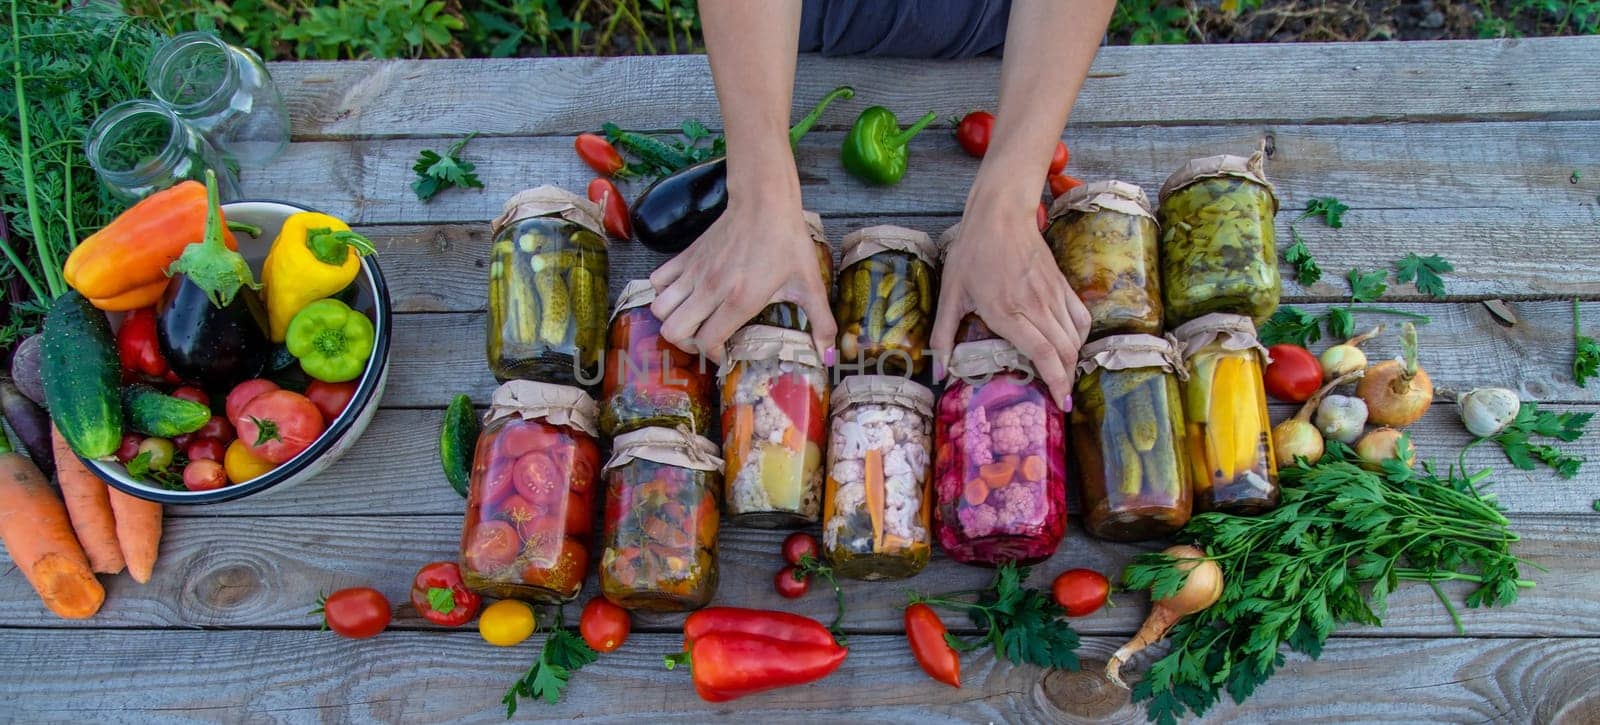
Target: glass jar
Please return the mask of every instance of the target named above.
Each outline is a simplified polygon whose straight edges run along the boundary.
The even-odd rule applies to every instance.
[[[173,37],[153,53],[145,77],[153,95],[200,131],[223,153],[244,167],[262,167],[285,149],[290,139],[290,121],[283,99],[260,58],[252,51],[227,44],[208,32],[186,32]]]
[[[498,598],[514,598],[543,603],[561,603],[577,597],[589,563],[599,451],[595,441],[596,404],[584,391],[572,387],[526,381],[511,381],[497,388],[476,448],[461,538],[461,563],[465,583],[475,591]]]
[[[1051,207],[1051,222],[1044,233],[1060,270],[1087,309],[1091,319],[1089,339],[1125,333],[1160,334],[1163,318],[1159,279],[1159,232],[1148,198],[1138,186],[1118,181],[1103,181],[1076,187],[1057,199]]]
[[[1040,562],[1052,555],[1064,534],[1066,519],[1064,414],[1051,398],[1044,383],[1033,375],[1030,362],[1003,338],[957,344],[950,355],[950,379],[939,401],[935,466],[935,529],[941,546],[957,562],[993,566],[1008,562],[1027,564]]]
[[[205,181],[205,172],[209,169],[217,173],[219,197],[225,201],[239,198],[236,175],[198,131],[178,117],[167,107],[151,101],[139,99],[119,103],[107,109],[95,120],[86,137],[85,155],[103,185],[117,198],[131,203],[185,180]]]
[[[1280,280],[1276,256],[1274,221],[1279,202],[1263,171],[1263,151],[1248,158],[1224,155],[1193,160],[1167,179],[1161,188],[1158,214],[1161,230],[1162,287],[1167,325],[1173,327],[1211,312],[1225,312],[1250,316],[1258,324],[1265,321],[1278,307]]]
[[[749,324],[767,325],[802,331],[810,331],[810,325],[804,312],[797,303],[789,302],[775,302],[766,306]],[[824,233],[820,215],[806,210],[803,215],[814,245],[823,288],[831,294],[833,283],[833,263],[832,248]]]
[[[1181,342],[1187,378],[1182,386],[1187,458],[1193,475],[1195,507],[1201,511],[1222,511],[1246,516],[1274,509],[1279,501],[1278,477],[1263,377],[1268,352],[1258,343],[1256,329],[1248,317],[1214,312],[1178,327],[1172,334]]]
[[[620,435],[613,442],[612,457],[605,466],[606,502],[599,580],[604,597],[629,610],[672,612],[698,608],[710,602],[718,585],[716,551],[720,512],[718,500],[723,462],[717,456],[717,446],[705,438],[680,429],[648,427]]]
[[[1191,482],[1189,469],[1181,457],[1184,423],[1178,380],[1182,368],[1176,350],[1166,338],[1139,334],[1105,337],[1082,347],[1071,413],[1072,443],[1082,482],[1085,528],[1095,537],[1116,541],[1142,541],[1163,537],[1180,529],[1191,516]]]
[[[835,313],[839,328],[838,345],[840,363],[854,365],[869,373],[911,375],[920,373],[926,366],[926,351],[933,319],[937,280],[936,271],[939,250],[926,233],[892,225],[879,225],[854,231],[843,239],[840,288]]]
[[[715,392],[714,378],[703,357],[687,353],[670,344],[660,335],[661,321],[649,310],[656,293],[648,280],[633,280],[626,285],[620,295],[612,316],[602,384],[601,429],[607,436],[614,436],[645,427],[685,427],[698,436],[710,433]]]
[[[596,207],[587,200],[551,185],[520,192],[507,201],[503,212],[493,223],[490,255],[486,349],[489,366],[497,380],[530,379],[568,384],[592,385],[600,382],[600,360],[607,328],[608,278],[607,246]]]
[[[822,547],[829,562],[839,575],[866,580],[898,579],[915,575],[927,565],[931,552],[929,486],[931,465],[933,393],[923,385],[897,376],[861,375],[844,378],[833,392]]]
[[[809,333],[777,327],[753,325],[741,329],[730,340],[723,370],[721,396],[728,513],[736,525],[764,528],[796,528],[819,522],[823,490],[823,451],[828,405],[828,375],[821,363]]]

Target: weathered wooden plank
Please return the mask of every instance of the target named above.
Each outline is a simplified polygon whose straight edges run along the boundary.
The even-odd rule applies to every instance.
[[[28,675],[28,685],[0,691],[0,700],[19,721],[82,719],[166,722],[215,719],[225,707],[226,717],[244,719],[504,722],[500,696],[534,656],[534,643],[503,649],[485,646],[474,633],[391,633],[366,641],[341,640],[327,633],[293,631],[95,631],[78,634],[0,629],[0,669]],[[736,717],[757,722],[881,721],[886,722],[1144,722],[1144,710],[1092,673],[1052,673],[997,661],[987,653],[965,657],[961,690],[934,683],[919,670],[899,635],[852,637],[850,655],[838,672],[817,683],[710,705],[694,696],[688,672],[664,670],[660,657],[681,647],[674,634],[636,635],[625,647],[577,673],[559,705],[523,702],[518,716],[562,721],[695,723]],[[1333,640],[1318,662],[1296,655],[1242,707],[1225,700],[1205,721],[1429,721],[1592,722],[1600,713],[1600,672],[1591,665],[1600,654],[1600,640],[1565,638],[1538,640]],[[1118,645],[1114,639],[1088,637],[1079,651],[1092,669]]]
[[[1600,150],[1591,140],[1600,134],[1600,121],[1341,125],[1091,127],[1070,130],[1066,138],[1074,153],[1069,172],[1084,179],[1116,178],[1142,184],[1153,194],[1165,177],[1189,159],[1221,153],[1247,153],[1269,137],[1274,153],[1267,172],[1279,187],[1285,209],[1303,208],[1309,197],[1333,195],[1359,209],[1422,209],[1456,207],[1534,208],[1593,205],[1600,190],[1600,173],[1569,183],[1573,170],[1600,167]],[[482,222],[496,217],[504,200],[518,189],[545,183],[582,190],[594,174],[574,155],[569,137],[500,137],[477,139],[467,150],[487,190],[447,191],[424,205],[411,190],[412,166],[421,150],[442,147],[439,139],[342,140],[295,143],[269,167],[243,175],[245,196],[300,201],[355,223]],[[823,214],[953,214],[960,211],[978,162],[965,155],[948,134],[924,133],[913,140],[911,168],[902,184],[872,189],[847,176],[838,162],[840,132],[814,133],[801,144],[797,159],[806,205]]]
[[[350,586],[375,586],[398,604],[397,627],[430,628],[406,603],[410,578],[423,563],[458,556],[460,515],[400,517],[342,516],[175,518],[169,521],[158,566],[151,582],[140,586],[125,576],[107,578],[108,598],[102,613],[87,621],[63,621],[46,612],[19,572],[0,574],[0,604],[7,613],[3,625],[71,628],[174,627],[240,628],[244,627],[315,628],[321,621],[307,614],[319,594]],[[1592,565],[1600,550],[1600,537],[1584,514],[1561,516],[1515,516],[1513,528],[1523,537],[1513,551],[1546,571],[1527,566],[1522,575],[1536,582],[1511,609],[1462,610],[1463,622],[1470,636],[1600,636],[1600,575]],[[819,582],[803,600],[782,600],[771,586],[783,533],[725,527],[719,546],[721,581],[716,602],[721,605],[787,609],[826,621],[833,617],[833,600]],[[854,634],[899,631],[907,591],[934,593],[980,588],[993,576],[990,570],[958,564],[939,554],[924,573],[903,582],[843,582],[848,605],[845,627]],[[1408,585],[1391,597],[1385,628],[1350,627],[1341,632],[1366,636],[1456,636],[1447,613],[1426,585]],[[1159,545],[1118,545],[1091,539],[1075,523],[1054,559],[1036,567],[1033,585],[1047,588],[1051,577],[1068,568],[1089,567],[1116,578],[1135,552]],[[1086,634],[1127,635],[1137,629],[1147,609],[1143,594],[1117,594],[1114,606],[1072,623]],[[682,615],[641,615],[635,619],[640,630],[672,631],[681,626]],[[1453,584],[1445,590],[1458,607],[1469,587]],[[584,599],[599,592],[595,576],[590,576]],[[952,625],[970,631],[968,623],[951,619]]]
[[[1384,119],[1467,119],[1551,116],[1594,117],[1600,110],[1595,61],[1600,51],[1594,38],[1540,38],[1503,41],[1238,45],[1101,48],[1074,111],[1073,124],[1234,123]],[[286,95],[297,137],[439,135],[475,131],[495,135],[561,134],[598,128],[606,120],[634,128],[675,129],[685,116],[699,116],[710,125],[718,122],[717,102],[704,56],[657,57],[275,63],[269,67]],[[936,110],[941,123],[974,107],[994,106],[1000,62],[992,59],[937,63],[895,59],[832,59],[802,55],[797,73],[794,118],[830,88],[848,83],[859,92],[854,103],[840,103],[823,120],[837,128],[867,104],[881,104],[908,114]]]

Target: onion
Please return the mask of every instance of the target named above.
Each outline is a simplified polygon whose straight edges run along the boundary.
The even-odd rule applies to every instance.
[[[1367,368],[1367,357],[1359,346],[1382,332],[1384,326],[1380,324],[1368,332],[1351,338],[1341,344],[1332,346],[1323,352],[1319,359],[1324,372],[1324,380],[1332,380],[1353,371]]]
[[[1357,394],[1367,404],[1370,421],[1376,425],[1403,428],[1421,418],[1431,404],[1434,395],[1433,386],[1428,376],[1417,363],[1417,343],[1415,325],[1407,322],[1402,337],[1403,358],[1382,362],[1368,368],[1366,375],[1357,386]]]
[[[1368,414],[1367,406],[1360,398],[1341,395],[1330,395],[1319,405],[1315,417],[1316,426],[1324,436],[1348,445],[1354,443],[1363,433]]]
[[[1162,640],[1171,627],[1184,617],[1207,609],[1219,600],[1223,590],[1223,574],[1220,566],[1210,559],[1202,549],[1188,545],[1167,547],[1162,553],[1180,559],[1193,560],[1179,563],[1178,568],[1188,573],[1184,585],[1172,596],[1154,601],[1149,615],[1136,634],[1108,659],[1105,671],[1106,677],[1112,682],[1125,689],[1129,688],[1120,676],[1120,668],[1131,656]]]
[[[1272,431],[1274,457],[1279,467],[1293,465],[1299,457],[1313,463],[1322,458],[1325,448],[1322,433],[1309,422],[1312,414],[1333,389],[1363,376],[1365,371],[1357,369],[1332,380],[1325,384],[1306,400],[1295,416],[1278,424]]]
[[[1501,432],[1517,418],[1521,404],[1520,398],[1514,391],[1503,388],[1477,388],[1460,395],[1448,390],[1440,390],[1441,395],[1458,403],[1459,413],[1464,425],[1473,435],[1481,438],[1493,436]]]
[[[1356,453],[1362,460],[1362,466],[1371,470],[1381,470],[1384,462],[1390,460],[1398,460],[1409,468],[1415,463],[1415,449],[1409,450],[1406,458],[1400,459],[1398,453],[1398,443],[1403,434],[1398,429],[1383,427],[1369,432],[1358,440],[1355,446]]]

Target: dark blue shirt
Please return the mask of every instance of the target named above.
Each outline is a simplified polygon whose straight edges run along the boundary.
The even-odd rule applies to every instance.
[[[949,59],[999,53],[1003,48],[1011,0],[804,0],[798,50],[831,56],[848,55]]]

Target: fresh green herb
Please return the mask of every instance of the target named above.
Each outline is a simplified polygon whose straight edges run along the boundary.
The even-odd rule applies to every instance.
[[[1327,327],[1330,338],[1339,339],[1348,339],[1354,336],[1355,332],[1352,312],[1350,308],[1341,308],[1335,307],[1328,310],[1326,314]]]
[[[1517,416],[1504,430],[1488,439],[1500,445],[1509,461],[1519,470],[1534,470],[1540,462],[1551,468],[1563,478],[1570,479],[1576,476],[1584,460],[1548,444],[1533,442],[1535,436],[1553,439],[1564,442],[1572,442],[1584,435],[1586,426],[1595,413],[1558,412],[1540,411],[1535,403],[1523,402],[1520,407]]]
[[[542,699],[548,704],[554,704],[558,702],[573,673],[596,660],[599,656],[582,638],[558,625],[548,634],[538,656],[524,675],[515,682],[501,700],[507,709],[507,720],[516,713],[519,698]]]
[[[1311,254],[1302,237],[1296,232],[1291,224],[1290,230],[1294,243],[1289,247],[1285,249],[1282,255],[1283,261],[1294,268],[1296,282],[1302,286],[1309,286],[1321,280],[1322,270]]]
[[[682,138],[627,131],[612,123],[604,123],[601,130],[607,140],[633,158],[620,174],[625,177],[636,176],[662,177],[686,167],[725,155],[725,142],[722,136],[715,136],[697,119],[688,119],[681,126]]]
[[[1322,338],[1319,317],[1299,308],[1285,305],[1280,307],[1259,329],[1259,340],[1264,345],[1269,346],[1281,343],[1291,343],[1304,347],[1308,347]]]
[[[1342,217],[1344,213],[1348,211],[1349,207],[1333,197],[1319,197],[1308,200],[1306,211],[1298,218],[1315,217],[1321,217],[1326,225],[1333,228],[1339,228],[1343,226]]]
[[[1046,592],[1022,586],[1029,574],[1029,568],[1006,564],[1000,567],[990,585],[983,590],[953,593],[932,597],[911,593],[911,602],[957,611],[965,611],[974,623],[985,630],[985,639],[997,654],[1015,664],[1028,664],[1076,671],[1080,666],[1076,651],[1080,644],[1079,636],[1064,619],[1066,613]],[[968,642],[948,634],[946,641],[959,651],[970,651],[982,647],[981,643]]]
[[[139,453],[126,464],[125,468],[129,477],[135,480],[151,483],[167,490],[187,490],[183,484],[181,475],[169,469],[159,469],[151,466],[152,454],[148,450]]]
[[[1422,257],[1414,253],[1409,253],[1396,263],[1395,276],[1396,282],[1405,283],[1414,281],[1418,292],[1437,298],[1445,298],[1444,283],[1440,274],[1454,271],[1453,265],[1437,254],[1426,257]]]
[[[1582,178],[1582,173],[1578,170],[1573,170],[1569,178],[1569,183],[1574,184],[1578,184]]]
[[[1600,512],[1600,499],[1595,499],[1592,506],[1595,511]]]
[[[1346,275],[1351,291],[1351,298],[1353,302],[1364,303],[1376,301],[1387,291],[1387,285],[1385,279],[1387,275],[1382,270],[1364,273],[1353,267]]]
[[[1586,387],[1587,380],[1600,374],[1600,344],[1594,338],[1581,334],[1580,305],[1579,300],[1573,299],[1574,337],[1575,347],[1572,368],[1572,372],[1575,383],[1580,387]]]
[[[1443,581],[1466,581],[1476,585],[1464,600],[1467,607],[1509,606],[1531,582],[1520,579],[1520,560],[1509,552],[1517,537],[1496,505],[1476,492],[1491,472],[1438,474],[1429,464],[1416,471],[1399,464],[1372,473],[1359,467],[1349,447],[1330,440],[1328,453],[1316,465],[1284,467],[1281,507],[1258,517],[1205,512],[1192,518],[1181,534],[1208,552],[1223,569],[1224,590],[1217,604],[1180,622],[1170,631],[1171,651],[1151,665],[1144,679],[1133,687],[1133,699],[1146,702],[1150,721],[1174,724],[1188,713],[1203,714],[1226,694],[1241,704],[1286,661],[1282,646],[1316,659],[1336,626],[1351,623],[1381,626],[1388,596],[1402,581],[1430,584],[1459,630],[1461,626],[1456,610],[1436,584]],[[1127,588],[1152,588],[1155,598],[1174,593],[1185,579],[1176,559],[1160,553],[1138,554],[1123,575]]]
[[[461,160],[458,155],[469,141],[476,136],[474,132],[451,144],[443,156],[432,150],[423,150],[413,168],[418,177],[411,186],[419,199],[425,203],[442,191],[454,187],[483,189],[483,184],[474,172],[475,164]]]
[[[798,581],[811,576],[816,576],[827,582],[833,590],[835,598],[836,614],[828,628],[840,646],[847,646],[847,640],[842,628],[842,621],[845,611],[845,601],[843,591],[831,566],[808,554],[802,556],[795,568],[793,576]]]

